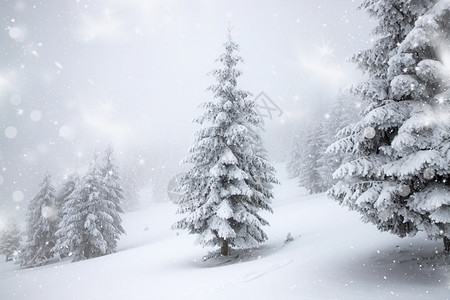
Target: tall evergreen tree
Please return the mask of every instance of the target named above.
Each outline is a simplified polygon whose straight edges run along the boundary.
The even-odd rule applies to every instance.
[[[299,177],[301,171],[301,167],[302,159],[301,161],[303,150],[304,152],[304,141],[305,131],[301,128],[298,132],[294,137],[292,141],[291,148],[287,164],[287,168],[288,174],[290,178],[295,178]]]
[[[56,208],[61,212],[64,205],[64,204],[68,199],[70,195],[71,195],[80,179],[79,178],[78,174],[75,173],[69,176],[68,176],[61,189],[57,194],[56,198],[55,199],[55,204]]]
[[[5,255],[7,261],[15,260],[13,259],[18,256],[20,247],[21,237],[21,233],[18,225],[14,219],[10,218],[7,223],[5,228],[0,234],[0,254]]]
[[[106,203],[107,213],[110,218],[105,218],[104,223],[101,227],[103,230],[102,232],[106,242],[110,253],[115,251],[119,237],[125,232],[121,224],[122,220],[119,214],[123,213],[122,204],[124,199],[123,190],[121,186],[118,168],[114,160],[114,152],[111,146],[106,149],[104,154],[101,166],[101,197]]]
[[[321,167],[321,155],[323,154],[325,146],[323,138],[321,134],[323,125],[319,122],[310,122],[305,129],[305,134],[303,138],[302,153],[300,157],[299,181],[299,185],[304,187],[312,194],[318,193],[326,191],[325,183],[319,171]]]
[[[114,168],[106,168],[107,164],[105,163],[101,166],[96,157],[90,167],[88,172],[80,181],[63,206],[63,218],[59,224],[59,228],[56,234],[58,238],[55,248],[56,252],[66,254],[73,257],[73,261],[92,258],[107,254],[113,253],[116,248],[116,242],[120,235],[124,233],[118,213],[121,211],[117,203],[118,196],[115,192],[116,183],[114,177]],[[105,162],[110,160],[106,156],[105,156]]]
[[[374,99],[380,90],[385,90],[383,81],[387,79],[388,67],[388,61],[395,53],[399,45],[414,26],[415,21],[428,10],[437,0],[364,0],[360,7],[361,9],[365,9],[369,16],[379,21],[373,32],[374,35],[379,37],[375,41],[373,47],[359,52],[353,56],[351,60],[358,65],[360,69],[369,74],[371,80],[361,83],[357,88],[359,95],[370,99]]]
[[[274,176],[274,169],[267,160],[260,136],[255,131],[261,120],[257,114],[254,101],[249,98],[249,93],[237,88],[237,79],[242,73],[235,67],[243,59],[236,54],[238,47],[229,34],[228,41],[224,44],[225,52],[217,60],[222,64],[222,68],[212,71],[218,83],[208,88],[214,93],[214,99],[200,106],[206,111],[194,121],[200,124],[209,124],[196,132],[194,145],[190,148],[190,155],[183,161],[194,165],[182,179],[180,190],[181,196],[175,201],[179,206],[178,213],[187,215],[173,226],[174,229],[186,229],[192,234],[198,234],[198,242],[204,246],[221,246],[221,255],[228,255],[229,247],[252,247],[268,239],[261,227],[269,223],[258,214],[260,210],[272,211],[270,204],[272,195],[272,184],[278,182]]]
[[[70,175],[64,183],[61,189],[57,194],[55,200],[55,207],[58,213],[58,223],[61,221],[63,212],[63,208],[66,201],[67,201],[74,190],[76,186],[80,179],[79,178],[78,174],[74,173],[74,174]]]
[[[371,49],[356,55],[358,63],[369,74],[369,80],[357,86],[354,91],[370,103],[363,111],[363,118],[341,131],[340,139],[329,148],[335,152],[348,153],[348,162],[343,164],[334,174],[340,181],[330,191],[330,195],[340,202],[361,213],[364,221],[373,223],[381,230],[391,232],[400,236],[413,235],[418,231],[425,231],[430,237],[444,240],[444,251],[450,252],[450,113],[450,72],[445,68],[444,53],[450,53],[450,1],[376,0],[366,0],[362,6],[380,21],[375,33],[382,35]]]
[[[41,265],[45,263],[54,256],[54,252],[52,251],[55,241],[55,232],[57,228],[56,220],[57,216],[56,210],[54,206],[55,196],[55,189],[51,182],[51,177],[49,173],[45,173],[43,181],[39,185],[40,190],[29,203],[27,217],[27,240],[21,252],[20,259],[21,266],[26,267],[31,267]]]

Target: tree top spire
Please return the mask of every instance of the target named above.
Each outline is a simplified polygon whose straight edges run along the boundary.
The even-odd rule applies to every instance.
[[[229,23],[228,21],[227,31],[227,35],[228,41],[232,41],[232,32],[233,28],[230,21]]]

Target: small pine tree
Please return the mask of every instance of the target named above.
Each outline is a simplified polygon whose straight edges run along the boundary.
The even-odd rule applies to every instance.
[[[324,142],[322,136],[321,137],[322,124],[317,122],[310,122],[304,131],[302,151],[300,158],[299,178],[299,185],[304,187],[312,194],[323,192],[326,190],[323,180],[319,171],[321,164],[320,160],[324,147]]]
[[[214,100],[203,104],[204,114],[195,120],[198,124],[210,123],[196,133],[195,143],[190,150],[190,155],[183,161],[194,165],[181,180],[180,196],[176,201],[179,207],[178,213],[187,215],[173,226],[173,229],[186,229],[192,234],[199,234],[197,242],[205,246],[221,246],[221,255],[228,255],[229,247],[252,247],[268,239],[261,227],[269,223],[258,214],[260,210],[272,211],[269,204],[272,197],[272,184],[277,182],[274,176],[274,169],[266,159],[261,139],[255,130],[261,121],[257,114],[254,101],[248,98],[249,93],[237,88],[237,79],[242,73],[235,66],[243,60],[234,53],[239,48],[229,34],[228,40],[224,45],[226,52],[217,59],[224,65],[222,69],[213,70],[212,74],[216,77],[217,83],[209,88],[214,94]]]
[[[80,180],[78,174],[74,173],[67,178],[61,189],[57,194],[55,201],[55,206],[57,210],[58,216],[57,223],[59,229],[60,222],[62,221],[64,213],[64,207],[65,203],[69,200],[70,195],[72,194]],[[58,249],[55,244],[54,252],[56,257],[60,259],[66,257],[68,253],[67,251],[63,251],[63,249]],[[59,238],[55,232],[56,239]]]
[[[116,185],[114,172],[114,168],[106,169],[106,162],[101,167],[96,157],[91,164],[88,172],[80,181],[73,192],[63,206],[63,218],[59,224],[59,228],[56,234],[58,238],[55,248],[56,252],[63,253],[73,257],[73,261],[88,259],[115,252],[116,246],[116,241],[120,235],[124,232],[120,224],[121,220],[117,213],[121,211],[117,203],[118,195],[114,195]],[[108,161],[107,155],[104,161]],[[109,182],[110,178],[113,183]],[[111,170],[113,174],[109,174]]]
[[[29,267],[38,266],[44,264],[53,257],[54,253],[52,249],[55,241],[55,233],[57,226],[56,222],[57,214],[54,204],[56,191],[51,182],[51,177],[49,173],[46,173],[43,180],[39,186],[40,190],[30,202],[28,207],[27,222],[27,240],[21,252],[20,259],[20,263],[22,267]]]
[[[301,163],[302,151],[304,151],[304,140],[303,138],[305,133],[301,129],[294,137],[292,142],[291,149],[287,164],[287,168],[288,174],[290,178],[296,178],[300,176],[301,168]]]
[[[56,198],[55,199],[55,205],[59,212],[61,212],[65,202],[67,201],[70,195],[71,195],[80,179],[79,178],[78,174],[74,174],[70,175],[64,183],[61,189],[57,194]]]
[[[57,222],[59,223],[62,219],[64,203],[67,201],[74,190],[80,179],[79,178],[78,173],[77,175],[76,173],[69,176],[58,193],[55,199],[55,207],[57,210],[58,214],[58,218]]]
[[[18,225],[14,219],[10,218],[5,228],[0,235],[0,253],[5,255],[7,261],[15,260],[19,253],[21,238],[21,233]]]
[[[121,186],[118,168],[114,161],[114,153],[112,147],[108,147],[105,152],[101,166],[101,197],[106,203],[107,213],[111,219],[105,218],[102,232],[106,242],[107,242],[108,253],[114,252],[117,246],[117,242],[121,235],[125,233],[125,232],[121,224],[122,220],[119,214],[123,213],[122,204],[124,199],[123,190]]]

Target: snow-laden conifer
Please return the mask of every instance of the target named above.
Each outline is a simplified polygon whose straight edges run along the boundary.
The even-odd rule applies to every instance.
[[[15,260],[18,256],[20,250],[21,236],[21,232],[19,226],[13,218],[10,218],[7,223],[5,228],[0,232],[0,254],[4,254],[7,261]]]
[[[172,227],[176,229],[186,229],[192,234],[198,234],[198,242],[204,246],[221,246],[221,255],[227,255],[229,247],[252,247],[268,239],[261,227],[269,223],[260,216],[260,211],[265,210],[271,212],[272,184],[278,182],[274,176],[274,169],[267,160],[260,136],[255,130],[261,121],[255,109],[255,102],[249,98],[249,93],[237,88],[237,79],[242,73],[235,66],[243,60],[236,53],[238,47],[229,34],[228,41],[224,44],[225,52],[217,60],[222,64],[222,68],[211,71],[218,83],[208,89],[214,93],[214,99],[203,104],[204,113],[195,121],[205,126],[196,132],[194,145],[190,148],[190,154],[183,162],[194,165],[183,178],[180,189],[181,195],[176,202],[179,206],[178,213],[186,215]]]
[[[400,236],[411,235],[423,230],[432,238],[443,238],[446,252],[450,252],[450,185],[449,180],[450,164],[450,75],[448,59],[450,51],[450,1],[372,0],[364,2],[363,6],[380,21],[375,33],[382,35],[372,48],[356,56],[359,64],[369,74],[369,80],[358,85],[355,91],[369,103],[363,111],[363,118],[341,131],[339,140],[329,147],[331,151],[348,153],[348,160],[334,174],[340,181],[330,190],[330,194],[343,204],[361,212],[365,221],[375,223],[380,230],[392,232]]]
[[[52,184],[50,174],[46,173],[43,180],[39,186],[39,191],[29,203],[26,222],[27,224],[27,239],[22,250],[21,249],[20,262],[21,266],[26,267],[31,267],[44,264],[53,257],[54,253],[52,249],[55,243],[55,232],[57,228],[57,212],[54,205],[55,197],[55,189]]]
[[[66,180],[61,188],[58,192],[55,199],[55,207],[59,210],[57,211],[61,212],[65,202],[66,202],[71,194],[74,190],[76,186],[80,179],[79,178],[78,174],[74,173],[74,174],[68,176]]]
[[[68,201],[70,195],[71,195],[79,181],[79,177],[77,173],[68,176],[66,180],[60,190],[57,192],[55,200],[55,206],[57,213],[57,224],[62,221],[63,215],[63,210],[65,202]]]
[[[114,157],[114,151],[110,145],[105,152],[101,164],[101,197],[104,202],[105,200],[105,211],[109,217],[101,218],[103,231],[102,232],[105,240],[108,246],[108,253],[114,252],[117,246],[117,242],[120,236],[125,233],[122,225],[122,220],[119,213],[123,213],[122,204],[124,199],[123,190],[121,186],[121,180],[119,176],[119,172]]]
[[[300,162],[299,163],[300,167],[298,173],[299,185],[305,187],[308,191],[313,194],[326,191],[325,183],[321,176],[319,170],[321,166],[320,158],[324,151],[324,141],[322,135],[322,124],[319,122],[311,122],[305,126],[304,135],[302,139]]]
[[[290,146],[291,149],[289,155],[287,164],[287,168],[288,174],[290,178],[296,178],[300,175],[301,169],[302,159],[302,155],[305,150],[305,137],[304,139],[306,133],[304,129],[300,128],[294,136],[292,142]]]
[[[96,157],[92,163],[87,173],[79,182],[63,206],[63,218],[59,224],[59,228],[57,232],[58,240],[54,250],[61,254],[71,256],[73,261],[92,258],[115,252],[118,237],[124,233],[119,214],[121,210],[118,202],[120,198],[120,189],[117,188],[116,176],[114,167],[110,164],[112,152],[107,151],[104,161],[101,164]]]

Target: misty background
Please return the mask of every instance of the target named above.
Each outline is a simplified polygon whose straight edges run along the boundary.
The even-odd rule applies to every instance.
[[[38,190],[37,185],[46,171],[50,172],[57,187],[74,171],[84,172],[96,151],[104,151],[108,144],[113,145],[119,165],[131,166],[139,175],[141,187],[165,191],[169,179],[185,169],[178,164],[186,154],[198,125],[192,123],[192,119],[201,113],[197,106],[213,96],[205,90],[215,80],[206,74],[218,65],[213,61],[222,53],[228,26],[231,25],[233,38],[240,46],[240,54],[244,58],[243,75],[238,85],[256,95],[263,91],[283,111],[282,115],[266,121],[263,135],[271,160],[283,161],[293,131],[310,116],[323,117],[339,92],[362,75],[354,66],[346,61],[351,54],[370,46],[370,31],[374,25],[363,11],[356,10],[361,2],[352,0],[232,1],[113,0],[33,1],[4,1],[0,5],[0,50],[0,219],[9,215],[23,216],[28,202]],[[141,201],[145,203],[162,200],[154,193]]]

